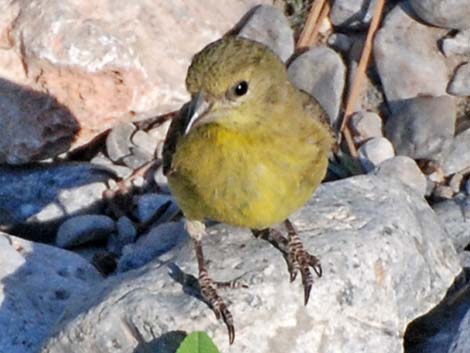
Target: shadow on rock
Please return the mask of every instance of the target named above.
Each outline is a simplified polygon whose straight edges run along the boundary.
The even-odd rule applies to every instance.
[[[185,331],[170,331],[153,340],[149,342],[143,342],[142,340],[133,352],[134,353],[176,353],[176,352],[180,345],[187,335]]]

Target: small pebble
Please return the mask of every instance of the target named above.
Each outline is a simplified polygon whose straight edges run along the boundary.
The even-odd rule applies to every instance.
[[[156,145],[154,157],[157,158],[162,158],[162,153],[164,144],[169,127],[171,124],[171,120],[168,120],[163,123],[156,127],[155,127],[147,132],[150,137],[154,142],[155,140]]]
[[[446,158],[443,162],[443,168],[446,176],[459,172],[466,169],[470,167],[470,127],[454,137],[450,145],[449,152]]]
[[[343,53],[347,53],[350,49],[353,43],[353,41],[349,36],[342,33],[332,33],[328,39],[328,45],[335,49],[335,50],[339,51]]]
[[[408,2],[411,6],[415,14],[424,21],[435,26],[451,29],[461,29],[470,28],[470,8],[468,0],[409,0]]]
[[[381,117],[377,114],[373,112],[361,111],[353,114],[350,120],[350,126],[354,134],[355,143],[360,144],[372,138],[377,137],[382,137],[383,135],[382,131],[383,127],[383,123]]]
[[[124,164],[130,168],[135,169],[141,167],[152,160],[154,156],[145,151],[137,147],[131,147],[130,149],[131,153],[130,155],[123,158],[122,161]]]
[[[448,89],[448,93],[458,96],[470,96],[470,63],[466,63],[458,67],[453,77],[450,82]]]
[[[256,8],[253,13],[245,23],[238,34],[239,36],[259,42],[267,46],[273,51],[285,62],[294,52],[294,34],[284,13],[277,7],[266,5],[261,5]]]
[[[470,178],[468,178],[465,183],[465,185],[464,189],[467,195],[470,196]]]
[[[144,131],[140,130],[137,130],[133,135],[131,140],[134,145],[151,156],[154,156],[157,147],[158,141],[152,138],[153,137]]]
[[[333,3],[330,14],[331,20],[334,26],[346,27],[354,29],[365,27],[371,21],[377,0],[335,0]]]
[[[459,173],[457,173],[453,175],[449,182],[449,186],[455,194],[461,191],[461,187],[463,182],[463,175]]]
[[[163,170],[162,168],[158,168],[156,172],[154,173],[153,178],[154,176],[154,181],[158,187],[160,192],[163,193],[167,194],[171,194],[171,192],[168,186],[168,184],[167,177],[163,174]]]
[[[103,215],[81,215],[70,218],[62,223],[58,230],[56,240],[56,245],[63,248],[68,248],[95,241],[103,240],[107,238],[109,234],[113,232],[115,228],[115,222],[110,217]]]
[[[372,171],[378,165],[384,161],[395,156],[394,151],[392,144],[386,138],[382,137],[377,137],[369,140],[364,143],[360,147],[358,151],[359,155],[359,160],[365,171],[368,172]]]
[[[171,196],[162,194],[152,193],[148,193],[143,195],[138,199],[137,208],[137,216],[140,222],[144,223],[149,221],[157,212],[162,211],[164,206],[166,208],[159,218],[159,222],[163,222],[167,221],[179,211],[178,207]]]
[[[119,178],[124,179],[128,177],[132,174],[133,170],[127,167],[120,165],[115,164],[109,159],[101,153],[92,158],[93,159],[89,162],[95,165],[102,166],[113,173],[115,176]]]
[[[118,219],[118,220],[116,224],[117,228],[118,238],[121,244],[125,245],[131,243],[135,241],[137,235],[137,231],[134,224],[128,217],[124,216],[123,216]]]
[[[111,130],[106,139],[106,152],[110,159],[114,162],[118,162],[123,158],[131,154],[130,146],[131,146],[130,139],[136,128],[132,123],[123,123],[116,126]]]
[[[397,156],[383,162],[374,170],[374,174],[382,176],[385,176],[397,178],[406,185],[413,189],[419,195],[424,196],[426,193],[428,185],[426,177],[425,177],[414,160],[405,156]]]
[[[444,185],[437,185],[434,190],[433,193],[433,198],[438,201],[446,200],[448,199],[452,199],[454,192],[451,187]]]

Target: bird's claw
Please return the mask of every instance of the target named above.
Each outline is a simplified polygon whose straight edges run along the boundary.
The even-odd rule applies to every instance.
[[[313,285],[313,277],[310,270],[310,266],[318,277],[322,277],[322,270],[319,259],[305,250],[301,241],[295,229],[291,226],[288,230],[289,234],[287,259],[291,282],[294,281],[299,271],[301,273],[303,288],[304,286],[304,304],[307,305],[310,295],[311,289]]]
[[[229,339],[229,343],[232,344],[235,338],[235,330],[234,326],[233,317],[227,306],[223,300],[218,294],[216,288],[218,283],[212,281],[212,280],[208,275],[206,271],[202,271],[199,278],[199,282],[202,296],[206,302],[210,305],[215,315],[217,320],[222,319],[227,327]]]

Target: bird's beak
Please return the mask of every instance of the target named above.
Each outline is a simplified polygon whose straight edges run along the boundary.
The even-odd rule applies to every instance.
[[[208,112],[210,111],[211,105],[205,99],[203,94],[200,92],[193,96],[187,107],[185,119],[186,123],[185,134],[186,134],[192,129],[198,126],[207,122]]]

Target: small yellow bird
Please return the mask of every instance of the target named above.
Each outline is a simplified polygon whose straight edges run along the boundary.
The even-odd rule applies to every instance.
[[[170,189],[186,218],[186,227],[190,236],[194,239],[199,269],[199,282],[202,295],[212,308],[218,318],[222,317],[229,331],[229,342],[233,342],[235,335],[232,315],[217,292],[217,285],[209,276],[205,267],[201,241],[205,233],[204,220],[211,220],[252,229],[255,235],[269,241],[284,253],[292,282],[300,270],[304,287],[305,304],[307,304],[313,281],[310,266],[320,277],[322,272],[318,259],[305,250],[288,217],[307,202],[324,177],[327,169],[328,155],[334,140],[323,110],[313,98],[293,86],[289,81],[286,68],[278,56],[265,46],[254,41],[233,36],[228,36],[208,45],[194,57],[187,74],[186,85],[193,99],[183,108],[179,117],[173,121],[168,133],[164,149],[164,172],[167,176]],[[286,225],[288,237],[269,227],[282,223]]]

